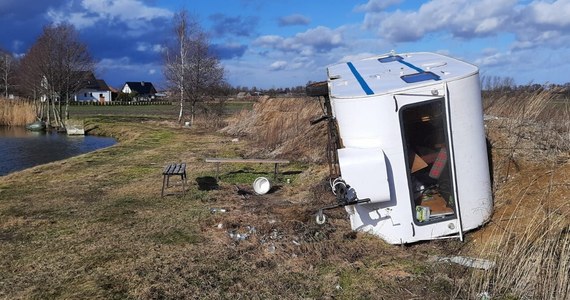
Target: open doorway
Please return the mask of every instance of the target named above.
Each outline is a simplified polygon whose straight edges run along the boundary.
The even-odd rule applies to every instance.
[[[450,169],[449,147],[444,98],[412,104],[402,107],[400,115],[404,145],[404,152],[407,158],[407,172],[415,224],[422,225],[449,219],[456,218],[456,207],[453,195],[453,184]]]

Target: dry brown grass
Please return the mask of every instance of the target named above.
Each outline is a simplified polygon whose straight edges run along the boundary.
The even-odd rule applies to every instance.
[[[291,184],[283,184],[272,193],[262,196],[241,197],[233,184],[221,182],[216,190],[202,190],[198,179],[213,178],[214,166],[204,163],[204,158],[213,156],[268,155],[310,161],[322,161],[326,140],[324,123],[310,127],[308,120],[321,115],[318,104],[309,99],[265,99],[256,105],[254,112],[244,112],[224,130],[240,137],[238,142],[212,131],[206,119],[187,129],[161,119],[126,117],[92,118],[85,123],[88,128],[98,127],[93,132],[118,137],[120,143],[110,148],[23,171],[0,178],[0,298],[169,298],[208,299],[225,298],[248,299],[379,299],[427,299],[474,298],[477,293],[488,292],[494,297],[565,297],[564,285],[568,286],[568,231],[564,221],[570,208],[568,192],[570,165],[554,139],[561,135],[546,134],[544,139],[536,138],[536,132],[549,133],[535,121],[517,124],[505,118],[487,122],[489,136],[494,146],[496,211],[490,224],[478,231],[467,234],[467,245],[455,240],[434,241],[401,247],[389,246],[376,237],[351,231],[344,210],[332,210],[325,226],[317,226],[313,220],[316,209],[334,201],[325,180],[327,169],[323,164],[308,164]],[[189,190],[185,197],[169,196],[160,199],[162,165],[176,161],[188,162]],[[427,262],[430,255],[447,256],[464,253],[494,259],[498,267],[488,272],[473,273],[465,267]],[[236,241],[230,233],[249,234],[245,240]],[[210,213],[210,208],[227,208],[225,213]],[[251,190],[251,182],[242,182],[239,187]]]
[[[32,102],[21,100],[11,100],[0,98],[0,125],[9,126],[23,126],[30,123],[34,122],[36,119],[36,110],[34,105]]]
[[[86,121],[86,127],[98,126],[93,132],[119,137],[121,143],[109,148],[0,177],[0,298],[119,298],[153,299],[159,298],[208,299],[225,298],[248,299],[319,299],[334,298],[357,299],[425,297],[431,299],[450,298],[454,293],[454,283],[464,274],[446,266],[431,266],[427,261],[428,254],[444,254],[458,247],[453,241],[406,247],[395,247],[367,234],[351,232],[343,210],[331,211],[327,225],[319,226],[313,221],[315,210],[333,200],[322,172],[325,167],[313,165],[289,185],[285,184],[270,194],[245,198],[237,193],[234,184],[220,182],[217,189],[201,189],[199,179],[214,176],[214,166],[205,163],[203,158],[218,154],[235,155],[253,146],[242,141],[228,142],[232,139],[196,126],[188,129],[163,122],[133,117],[100,117]],[[189,190],[185,197],[172,195],[160,198],[161,179],[160,172],[165,163],[183,161],[188,163]],[[237,241],[231,237],[231,233],[249,234],[246,239]],[[210,213],[210,208],[227,208],[225,213]],[[251,182],[242,182],[241,188],[251,190]],[[299,193],[307,196],[293,200]]]
[[[533,92],[514,92],[495,95],[493,99],[486,99],[486,113],[499,117],[486,122],[489,140],[493,143],[494,187],[495,213],[489,225],[473,234],[474,241],[471,245],[472,254],[496,261],[496,267],[484,272],[473,272],[469,285],[469,293],[471,298],[481,298],[485,296],[501,299],[570,299],[569,279],[570,267],[570,203],[567,191],[570,184],[569,139],[570,118],[567,112],[567,103],[558,102],[556,90],[541,90]]]
[[[243,111],[228,120],[228,126],[221,131],[234,136],[246,136],[258,146],[262,151],[257,150],[249,155],[261,155],[273,157],[287,158],[305,162],[321,162],[325,161],[326,139],[326,123],[310,126],[310,120],[320,117],[323,113],[318,101],[313,98],[274,98],[264,97],[258,101],[250,111]]]

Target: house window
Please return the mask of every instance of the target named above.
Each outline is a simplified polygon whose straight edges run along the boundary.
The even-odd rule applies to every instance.
[[[93,94],[91,93],[89,93],[92,98]]]
[[[84,93],[84,97],[87,97],[87,93]]]

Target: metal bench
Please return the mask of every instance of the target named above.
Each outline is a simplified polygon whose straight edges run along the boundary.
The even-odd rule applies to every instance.
[[[219,179],[219,167],[220,163],[267,163],[274,164],[274,180],[277,180],[278,168],[278,164],[287,164],[291,161],[287,160],[275,159],[251,159],[231,158],[206,158],[206,163],[216,163],[216,179]]]
[[[170,177],[173,176],[179,176],[181,177],[182,185],[182,191],[183,197],[185,194],[185,187],[187,179],[186,172],[186,163],[182,163],[178,164],[174,163],[170,164],[165,167],[162,173],[163,177],[163,184],[162,186],[161,197],[164,197],[164,193],[165,189],[170,187]]]

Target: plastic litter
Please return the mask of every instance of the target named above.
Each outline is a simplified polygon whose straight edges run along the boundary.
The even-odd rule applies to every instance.
[[[271,182],[265,177],[258,177],[253,183],[253,188],[256,194],[261,195],[268,193],[271,188]]]
[[[228,231],[228,233],[229,237],[235,241],[242,241],[248,238],[249,238],[250,235],[255,234],[257,232],[255,227],[253,226],[248,226],[250,225],[246,226],[247,232],[245,233],[239,233],[234,231],[236,230],[230,231]]]
[[[439,262],[449,262],[454,263],[468,267],[472,268],[488,270],[495,266],[495,262],[488,260],[484,259],[474,258],[459,256],[446,257],[432,256],[428,261]]]
[[[267,249],[269,251],[267,252],[274,253],[275,253],[276,249],[275,245],[274,244],[270,244]]]
[[[249,236],[249,234],[245,233],[244,234],[238,233],[229,233],[229,237],[236,241],[242,241],[248,238]]]

